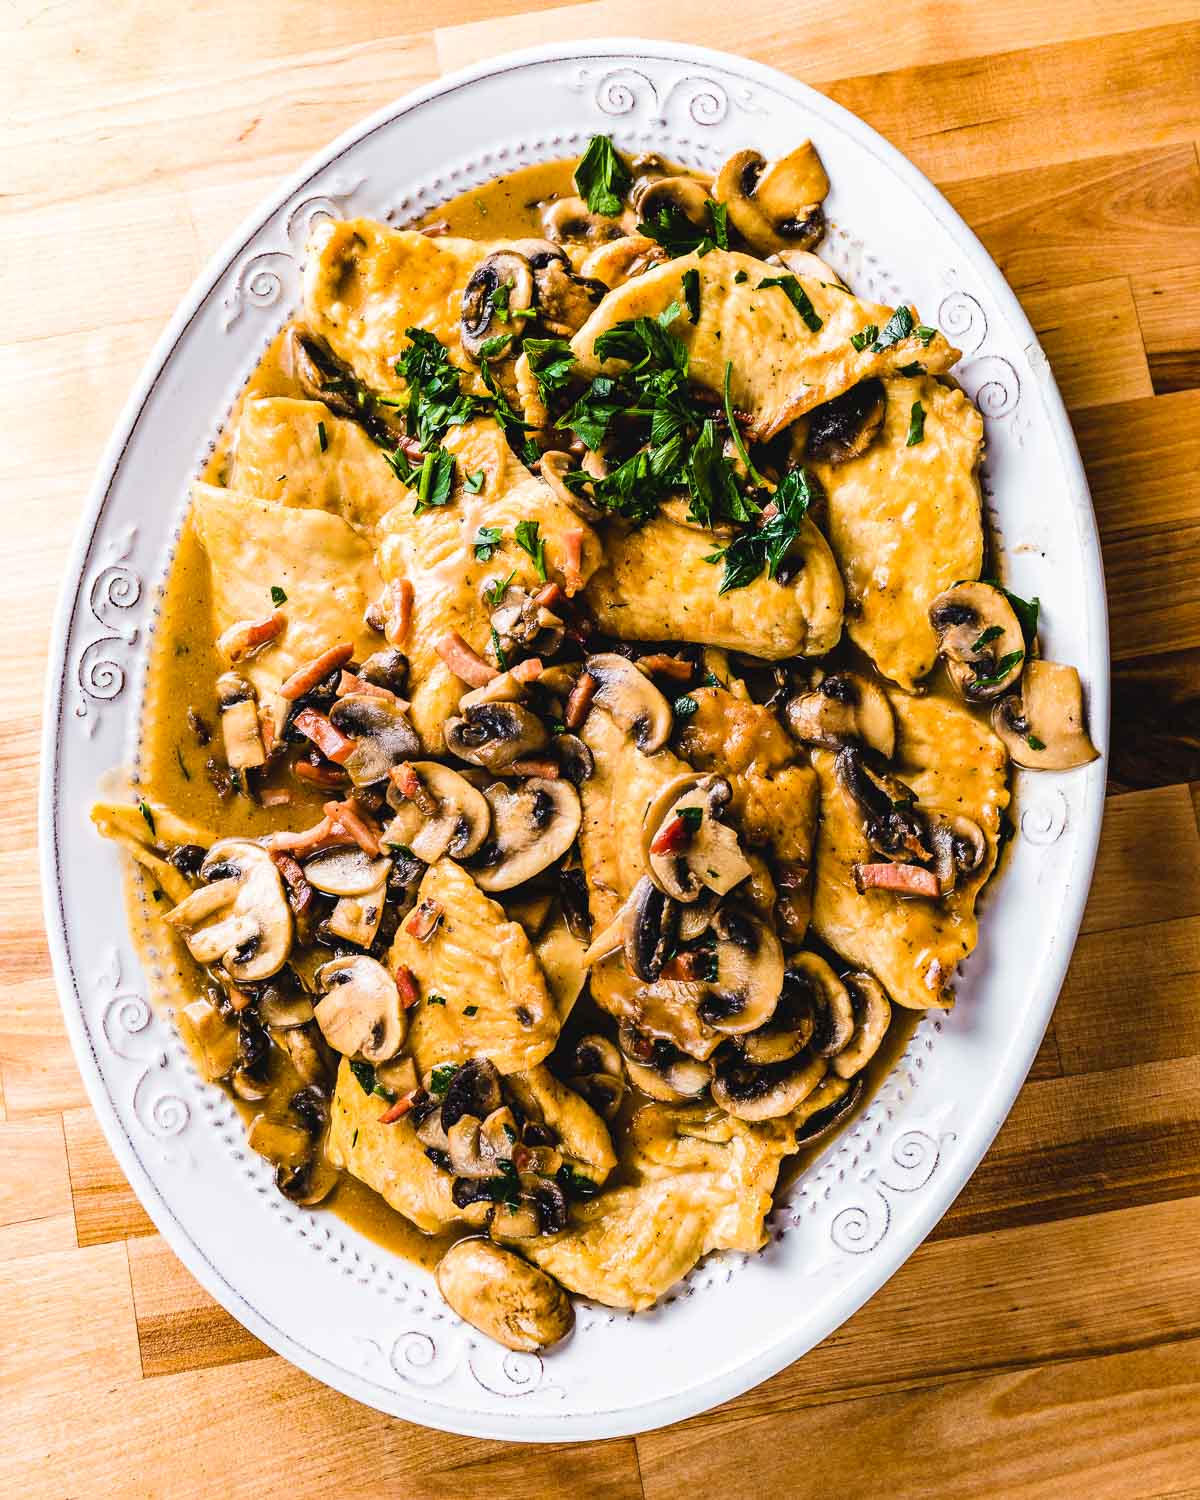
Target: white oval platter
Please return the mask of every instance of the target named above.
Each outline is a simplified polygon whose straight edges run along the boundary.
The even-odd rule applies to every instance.
[[[713,1256],[652,1311],[635,1317],[582,1303],[571,1340],[544,1357],[506,1353],[446,1310],[427,1274],[379,1249],[328,1213],[301,1211],[278,1196],[225,1096],[199,1080],[166,1015],[154,1014],[127,924],[118,854],[95,837],[86,815],[100,775],[114,765],[135,765],[142,686],[162,582],[195,477],[236,394],[274,332],[297,304],[305,233],[321,215],[372,214],[399,226],[457,192],[525,162],[578,154],[594,132],[710,170],[739,146],[774,155],[811,136],[833,180],[826,254],[855,290],[882,302],[912,301],[964,351],[955,374],[986,415],[984,491],[1013,589],[1042,598],[1045,654],[1080,666],[1097,742],[1108,733],[1107,621],[1096,526],[1073,435],[1044,353],[1003,276],[943,197],[882,138],[835,104],[775,70],[700,48],[626,40],[531,49],[455,75],[410,95],[350,131],[308,164],[230,240],[196,283],[153,353],[105,453],[69,565],[53,642],[45,719],[41,820],[45,916],[66,1021],[95,1110],[125,1173],[163,1235],[200,1282],[258,1338],[322,1381],[378,1409],[436,1428],[512,1439],[558,1441],[633,1433],[681,1419],[738,1394],[806,1353],[874,1293],[937,1223],[990,1144],[1025,1077],[1055,1003],[1082,915],[1102,816],[1105,761],[1066,775],[1019,776],[1012,853],[985,903],[981,942],[962,973],[954,1012],[927,1015],[869,1111],[825,1150],[772,1214],[770,1244],[759,1256]]]

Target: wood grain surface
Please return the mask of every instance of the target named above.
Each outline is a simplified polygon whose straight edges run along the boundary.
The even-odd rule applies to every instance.
[[[594,0],[544,8],[528,0],[264,1],[0,0],[0,423],[4,564],[0,595],[0,752],[6,783],[0,824],[0,1496],[199,1496],[576,1497],[1043,1496],[1200,1497],[1200,298],[1200,12],[1193,0],[899,0],[885,11],[869,1]],[[279,177],[360,116],[443,71],[531,41],[640,34],[725,46],[810,81],[883,131],[945,190],[1010,277],[1044,343],[1071,409],[1103,532],[1115,666],[1110,795],[1095,885],[1067,984],[1030,1080],[986,1160],[931,1239],[859,1315],[776,1379],[702,1417],[632,1440],[551,1449],[450,1437],[381,1416],[324,1388],[270,1353],[201,1291],[154,1232],[103,1141],[71,1057],[49,968],[37,883],[35,813],[40,703],[50,621],[73,530],[104,439],[154,338],[210,252]]]

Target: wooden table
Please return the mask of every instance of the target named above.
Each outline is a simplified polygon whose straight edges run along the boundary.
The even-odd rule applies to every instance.
[[[3,530],[0,857],[0,1494],[11,1497],[346,1495],[626,1497],[725,1496],[1200,1496],[1200,833],[1200,465],[1200,20],[1196,0],[902,0],[887,9],[866,0],[605,0],[517,13],[530,0],[264,1],[3,0],[0,4],[0,412]],[[281,175],[358,117],[444,70],[532,41],[644,32],[725,47],[793,71],[878,126],[947,192],[1005,270],[1039,332],[1072,410],[1103,533],[1116,668],[1111,795],[1096,880],[1069,979],[1030,1080],[991,1152],[936,1234],[868,1306],[813,1353],[767,1384],[707,1416],[637,1439],[551,1450],[450,1437],[383,1417],[321,1387],[258,1344],[199,1289],[156,1235],[123,1180],[88,1107],[61,1022],[42,929],[34,832],[41,688],[51,614],[72,532],[103,441],[154,338],[212,249]]]

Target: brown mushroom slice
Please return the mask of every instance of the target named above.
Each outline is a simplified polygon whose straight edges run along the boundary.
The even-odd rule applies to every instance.
[[[193,1056],[198,1062],[204,1077],[211,1082],[228,1076],[238,1061],[238,1028],[225,1020],[216,1007],[207,998],[201,997],[176,1010],[175,1021]]]
[[[989,845],[983,830],[973,820],[957,815],[930,814],[929,818],[930,840],[933,852],[933,872],[938,884],[939,893],[944,895],[953,890],[960,875],[970,875],[980,868],[988,856]]]
[[[737,1037],[737,1045],[747,1062],[759,1066],[779,1064],[797,1056],[811,1042],[816,1024],[815,1010],[805,988],[788,984],[786,972],[784,986],[778,1005],[770,1020],[756,1031]]]
[[[834,1057],[850,1044],[855,1028],[855,1016],[849,991],[825,959],[816,953],[806,951],[791,955],[788,961],[785,989],[811,1012],[816,1026],[809,1046],[814,1055],[824,1058]]]
[[[309,884],[322,893],[338,897],[363,896],[387,881],[392,862],[388,857],[372,857],[357,845],[346,845],[321,851],[304,862],[304,874]]]
[[[844,1079],[850,1079],[864,1068],[878,1050],[887,1032],[891,1018],[891,1004],[883,988],[874,977],[864,972],[854,972],[843,976],[842,983],[848,993],[853,1015],[853,1032],[851,1038],[831,1061],[832,1072]]]
[[[651,804],[643,824],[643,853],[653,882],[676,902],[694,903],[706,889],[721,897],[751,875],[751,866],[743,854],[736,831],[718,819],[733,799],[729,783],[715,774],[682,776],[668,786]]]
[[[647,877],[643,875],[637,883],[626,906],[622,935],[626,963],[633,974],[649,984],[660,978],[664,962],[674,950],[678,939],[679,906]]]
[[[386,882],[363,894],[342,896],[337,902],[326,923],[329,934],[366,949],[373,943],[380,927],[387,896]]]
[[[575,196],[554,200],[542,211],[542,224],[548,238],[557,244],[569,241],[580,241],[595,245],[622,237],[625,230],[618,219],[593,213],[582,198]]]
[[[690,1057],[664,1038],[652,1037],[623,1020],[619,1030],[621,1050],[630,1084],[651,1098],[663,1102],[677,1102],[697,1099],[707,1091],[712,1081],[712,1064]]]
[[[255,982],[272,977],[287,960],[293,941],[293,920],[280,875],[269,853],[258,844],[242,839],[222,839],[212,846],[200,867],[200,876],[207,882],[167,914],[166,920],[179,932],[196,962],[207,965],[219,961],[235,982]]]
[[[330,708],[329,719],[341,733],[355,740],[355,748],[342,764],[355,787],[370,785],[386,777],[393,766],[420,753],[420,740],[399,701],[368,694],[353,693],[338,699]]]
[[[806,141],[786,156],[768,164],[759,152],[751,150],[738,151],[724,164],[716,180],[712,196],[727,205],[730,220],[747,244],[760,255],[776,254],[791,249],[808,250],[820,240],[825,230],[825,218],[821,205],[829,190],[829,181],[813,143]]]
[[[679,175],[643,179],[633,196],[633,206],[643,222],[654,224],[665,211],[670,217],[679,216],[697,228],[708,232],[711,228],[710,209],[711,199],[707,184],[695,177]]]
[[[1003,742],[1013,763],[1033,770],[1065,770],[1083,766],[1097,759],[1099,754],[1091,740],[1085,725],[1082,686],[1077,669],[1067,665],[1035,658],[1026,665],[1019,692],[1000,699],[992,711],[992,727]]]
[[[454,769],[430,760],[409,763],[425,795],[420,801],[406,800],[394,785],[389,789],[388,800],[396,809],[396,816],[381,835],[384,843],[404,846],[426,864],[432,864],[445,855],[458,860],[470,859],[481,848],[491,829],[491,810],[482,792]]]
[[[894,753],[896,730],[895,715],[888,697],[877,682],[852,672],[842,671],[826,675],[815,689],[798,695],[786,702],[785,719],[794,738],[805,743],[837,748],[848,743],[865,744],[890,761]]]
[[[592,701],[607,710],[643,753],[651,754],[665,746],[675,721],[670,705],[655,685],[626,657],[613,653],[599,653],[586,658],[585,671],[597,684]]]
[[[836,754],[835,773],[839,785],[855,803],[861,817],[863,831],[872,848],[894,860],[922,862],[932,859],[927,819],[916,807],[916,796],[912,788],[895,776],[872,764],[870,756],[854,745],[846,745]]]
[[[480,889],[489,893],[512,889],[545,869],[568,851],[578,834],[582,815],[578,791],[566,780],[529,777],[516,786],[496,781],[483,790],[491,811],[491,834],[481,849],[471,873]]]
[[[573,1308],[565,1291],[551,1276],[505,1248],[483,1238],[466,1238],[453,1245],[440,1260],[436,1273],[438,1287],[451,1309],[477,1330],[508,1348],[519,1352],[534,1352],[559,1342],[573,1327]]]
[[[559,246],[548,240],[527,239],[515,242],[514,246],[530,263],[534,276],[534,304],[541,329],[551,337],[569,337],[579,329],[599,304],[608,289],[604,283],[575,273],[571,261]]]
[[[886,397],[883,381],[868,378],[810,412],[805,448],[807,459],[836,467],[864,454],[881,430],[886,412]]]
[[[517,251],[502,249],[489,253],[472,273],[462,293],[460,330],[463,352],[475,362],[481,361],[483,347],[490,338],[507,335],[518,338],[524,330],[526,320],[534,305],[534,276],[529,261]]]
[[[781,944],[772,929],[762,922],[738,910],[723,908],[714,921],[716,936],[716,973],[698,1007],[700,1017],[716,1031],[733,1036],[756,1030],[771,1018],[777,1006],[784,984],[785,966]]]
[[[571,1055],[568,1070],[571,1086],[607,1121],[614,1119],[620,1108],[626,1092],[625,1069],[621,1053],[613,1042],[599,1033],[582,1036]]]
[[[600,519],[604,514],[603,510],[589,499],[587,495],[569,487],[562,476],[578,467],[570,453],[553,450],[542,453],[539,469],[541,476],[558,499],[582,519],[590,522]]]
[[[1017,616],[1003,590],[991,584],[979,581],[959,583],[939,594],[930,605],[929,618],[953,682],[965,699],[976,703],[994,700],[1010,689],[1020,677],[1025,660],[1025,642]]]
[[[588,278],[599,280],[611,289],[622,285],[653,265],[668,258],[665,249],[654,240],[642,235],[632,234],[602,244],[590,252],[581,265],[581,273]]]
[[[729,1114],[749,1122],[775,1119],[788,1114],[815,1090],[827,1073],[827,1066],[823,1057],[803,1053],[786,1061],[764,1066],[756,1066],[736,1056],[718,1066],[712,1087],[712,1099]]]
[[[516,702],[487,702],[470,704],[461,715],[448,718],[443,729],[445,744],[450,753],[465,761],[495,771],[508,769],[515,761],[538,752],[546,746],[549,737],[542,721],[526,707]]]
[[[335,958],[321,967],[317,976],[323,995],[314,1010],[314,1016],[323,1036],[334,1050],[350,1057],[361,1057],[371,1063],[381,1063],[393,1058],[403,1044],[407,1028],[407,1013],[402,1009],[395,980],[379,962],[364,953]]]
[[[862,1098],[864,1082],[861,1076],[849,1082],[832,1074],[824,1079],[813,1092],[803,1100],[797,1110],[795,1140],[797,1145],[808,1145],[831,1134],[843,1125]]]

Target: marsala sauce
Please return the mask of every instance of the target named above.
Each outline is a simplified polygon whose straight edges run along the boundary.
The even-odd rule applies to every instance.
[[[163,592],[160,618],[150,657],[138,787],[213,834],[256,837],[278,828],[302,828],[317,820],[325,794],[305,791],[295,779],[289,784],[294,800],[287,807],[263,808],[241,796],[222,801],[204,771],[209,750],[198,747],[184,719],[188,705],[194,705],[219,733],[213,686],[222,669],[211,635],[211,593],[207,560],[189,520],[185,525]],[[528,166],[465,193],[427,214],[421,226],[443,225],[453,234],[482,240],[542,236],[541,209],[547,200],[575,195],[572,160]],[[363,1183],[345,1173],[325,1206],[383,1247],[431,1269],[454,1239],[477,1231],[466,1227],[434,1236],[420,1232]],[[161,901],[155,902],[150,883],[135,865],[130,888],[131,925],[147,959],[156,1004],[184,1003],[203,988],[203,979],[184,948],[160,919]],[[239,399],[202,477],[213,484],[223,481],[230,437],[243,401],[256,396],[302,394],[281,360],[282,333],[271,345]],[[844,1129],[861,1113],[904,1051],[921,1015],[895,1006],[886,1040],[863,1074],[864,1088],[856,1111],[839,1128]],[[299,1080],[286,1063],[271,1098],[254,1105],[234,1100],[246,1121],[264,1109],[282,1114]],[[783,1194],[829,1142],[825,1138],[805,1147],[783,1164],[776,1195]],[[564,1032],[567,1041],[608,1022],[586,998],[576,1006]],[[633,1112],[645,1099],[628,1097],[612,1130],[618,1155]],[[856,671],[872,673],[871,665],[847,642],[837,651]],[[940,672],[930,681],[928,691],[960,700]],[[609,1184],[621,1181],[619,1165]]]

